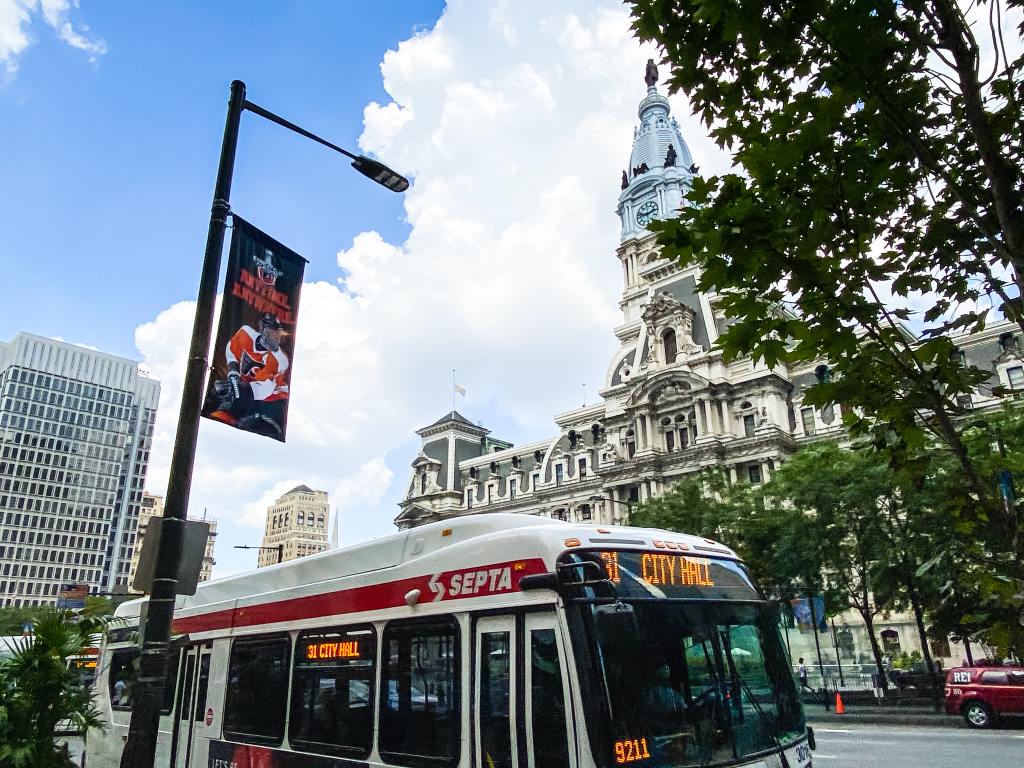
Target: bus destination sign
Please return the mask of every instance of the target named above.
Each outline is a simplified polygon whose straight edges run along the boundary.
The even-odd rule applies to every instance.
[[[616,589],[619,597],[645,597],[656,596],[684,598],[761,600],[742,564],[732,559],[678,553],[648,552],[637,550],[603,550],[594,553],[601,559],[608,580]]]
[[[360,658],[359,640],[347,640],[345,641],[308,641],[305,647],[304,658],[308,661],[322,661],[338,659],[356,659]]]

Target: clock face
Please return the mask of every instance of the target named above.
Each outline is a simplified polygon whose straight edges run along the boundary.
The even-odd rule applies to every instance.
[[[641,226],[645,226],[657,216],[658,210],[657,204],[653,201],[647,201],[638,208],[636,214],[636,221]]]

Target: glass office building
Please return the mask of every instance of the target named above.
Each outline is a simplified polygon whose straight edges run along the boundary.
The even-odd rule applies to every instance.
[[[160,383],[143,375],[135,361],[26,333],[18,333],[9,343],[0,343],[0,607],[55,604],[63,587],[87,585],[90,592],[126,589],[150,452]]]

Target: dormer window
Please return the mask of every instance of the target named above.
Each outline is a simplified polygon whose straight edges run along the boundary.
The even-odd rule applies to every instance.
[[[425,472],[422,472],[420,479],[420,493],[425,495],[427,487],[427,477]]]
[[[676,362],[677,353],[676,335],[674,329],[668,329],[664,332],[662,337],[666,364],[670,365]]]

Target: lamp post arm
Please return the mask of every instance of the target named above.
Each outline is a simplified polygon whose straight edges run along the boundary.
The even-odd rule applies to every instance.
[[[278,115],[250,101],[246,100],[244,104],[245,109],[281,126],[323,145],[354,160],[359,160],[358,156],[308,131]]]

